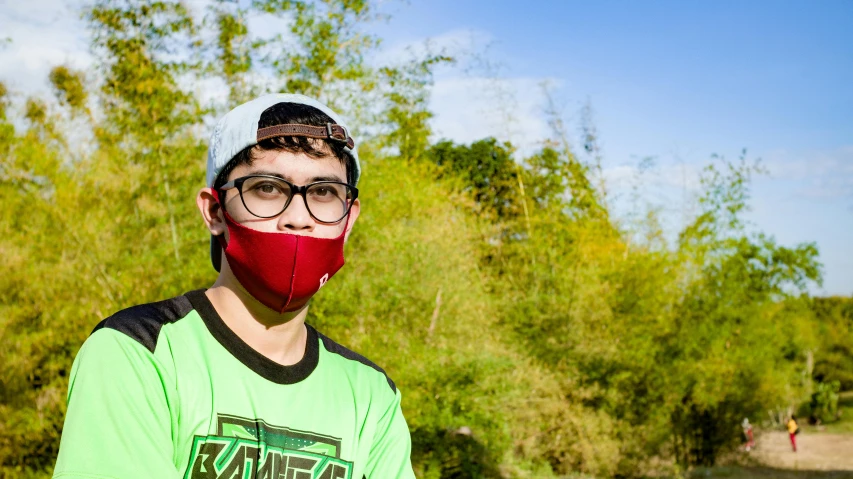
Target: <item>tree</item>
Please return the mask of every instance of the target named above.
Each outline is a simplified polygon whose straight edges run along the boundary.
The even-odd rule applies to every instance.
[[[667,346],[679,373],[680,401],[672,416],[678,460],[686,465],[713,465],[719,454],[737,443],[737,420],[742,416],[757,416],[770,405],[796,401],[787,386],[804,387],[799,380],[799,366],[803,364],[808,337],[801,337],[797,318],[785,313],[783,300],[804,293],[808,282],[820,282],[820,267],[815,244],[803,244],[790,248],[780,246],[771,238],[761,233],[749,233],[741,216],[748,206],[750,177],[761,169],[742,156],[738,162],[722,161],[722,170],[711,163],[701,178],[700,214],[680,235],[680,253],[685,259],[689,273],[684,299],[678,307],[676,328]]]
[[[848,391],[853,390],[853,299],[842,297],[813,298],[810,306],[815,316],[815,334],[822,339],[816,352],[813,376],[815,380],[821,383],[829,383],[837,380],[841,390]]]

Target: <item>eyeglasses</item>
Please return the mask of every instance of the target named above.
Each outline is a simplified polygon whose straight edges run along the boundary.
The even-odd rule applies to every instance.
[[[302,186],[297,186],[278,177],[267,175],[251,175],[232,180],[219,187],[220,191],[237,187],[243,205],[249,213],[260,218],[271,218],[279,215],[288,207],[295,195],[302,195],[308,213],[317,221],[323,223],[335,223],[343,219],[348,214],[353,203],[358,195],[358,188],[344,183],[329,181],[321,181]]]

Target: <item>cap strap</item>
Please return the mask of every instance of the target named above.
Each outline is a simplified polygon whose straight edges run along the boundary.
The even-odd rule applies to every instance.
[[[324,126],[315,126],[300,124],[286,124],[273,126],[259,129],[257,133],[257,142],[275,137],[288,136],[296,136],[322,139],[326,139],[344,142],[348,148],[354,149],[354,141],[348,134],[345,128],[337,124],[328,123]]]

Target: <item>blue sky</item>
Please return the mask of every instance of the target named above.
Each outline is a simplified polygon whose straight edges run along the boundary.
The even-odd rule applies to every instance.
[[[589,99],[603,147],[605,172],[618,209],[625,210],[626,177],[636,174],[640,159],[653,156],[656,167],[643,198],[659,209],[672,235],[695,207],[696,173],[716,153],[735,160],[745,147],[749,158],[760,158],[771,174],[755,179],[750,219],[757,229],[773,235],[784,245],[816,241],[825,265],[825,286],[812,289],[817,294],[853,294],[853,21],[853,1],[650,2],[600,1],[501,2],[432,0],[385,6],[394,17],[377,31],[387,45],[395,46],[433,37],[437,43],[485,50],[505,83],[515,94],[525,125],[542,116],[543,102],[537,83],[547,79],[568,123],[577,123],[579,109]],[[479,104],[472,115],[461,95],[442,101],[443,84],[463,81],[456,72],[437,75],[435,101],[437,135],[471,141],[452,118],[461,117],[473,123],[488,115],[490,107]],[[538,140],[536,132],[523,129],[514,141]],[[469,87],[476,89],[476,83],[467,72]],[[501,136],[503,132],[494,128],[488,132]]]
[[[761,158],[771,175],[755,180],[750,218],[757,229],[773,235],[784,245],[815,240],[825,267],[825,284],[812,290],[819,294],[853,294],[853,26],[853,1],[596,1],[545,1],[509,2],[454,0],[413,0],[407,2],[385,1],[380,5],[393,19],[375,26],[386,60],[401,57],[406,46],[416,47],[428,39],[459,57],[459,64],[437,74],[432,101],[434,135],[466,143],[489,135],[511,140],[524,151],[532,151],[549,135],[541,83],[548,82],[551,93],[572,133],[578,133],[578,110],[588,100],[592,106],[604,157],[604,175],[614,208],[624,214],[632,209],[628,196],[642,158],[653,157],[654,169],[643,173],[642,200],[658,210],[671,237],[695,211],[696,177],[714,153],[735,159],[745,147],[750,158]],[[45,90],[48,67],[63,62],[82,69],[91,64],[86,35],[76,10],[80,1],[34,0],[0,3],[0,37],[12,37],[13,43],[0,48],[0,78],[15,90],[26,93]],[[190,0],[197,7],[209,0]]]

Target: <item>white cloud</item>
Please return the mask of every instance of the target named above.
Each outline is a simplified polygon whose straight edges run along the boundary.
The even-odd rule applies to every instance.
[[[528,155],[540,148],[544,140],[553,136],[544,113],[545,99],[542,84],[549,83],[551,88],[560,88],[562,83],[552,78],[520,77],[507,77],[502,74],[505,66],[491,60],[489,52],[495,38],[488,32],[472,29],[454,29],[432,37],[413,39],[395,44],[380,50],[370,61],[375,65],[395,65],[422,58],[427,55],[441,53],[453,57],[457,64],[451,69],[438,69],[431,92],[430,109],[434,115],[431,123],[434,140],[447,139],[461,143],[468,143],[489,137],[512,142],[521,156]]]
[[[817,176],[841,172],[847,174],[853,174],[853,145],[849,145],[830,150],[818,150],[803,152],[793,152],[785,150],[775,150],[763,155],[763,161],[774,177],[790,179],[798,179],[808,176]]]
[[[468,143],[490,136],[503,140],[509,140],[518,148],[521,155],[532,153],[547,138],[552,136],[550,128],[543,113],[544,100],[540,84],[544,79],[530,78],[493,78],[459,76],[437,80],[432,91],[431,109],[435,115],[432,124],[435,138],[446,138],[458,142]]]
[[[183,3],[187,8],[190,14],[196,18],[202,18],[207,12],[209,7],[214,4],[214,0],[183,0]]]
[[[699,179],[703,165],[698,163],[681,161],[678,157],[638,158],[636,162],[605,166],[602,171],[611,206],[615,208],[617,215],[632,211],[638,208],[643,209],[651,208],[670,218],[664,220],[671,222],[676,229],[680,229],[694,211],[696,206],[696,200],[700,191]]]
[[[768,170],[769,176],[758,175],[753,178],[753,192],[757,195],[752,202],[762,201],[764,195],[771,191],[779,198],[827,201],[853,199],[853,146],[844,146],[835,149],[794,152],[783,150],[776,150],[756,155],[749,154],[749,158],[761,158],[761,164]],[[699,181],[703,168],[711,160],[697,161],[684,161],[677,155],[670,155],[656,159],[651,167],[642,167],[639,160],[633,164],[610,165],[603,170],[608,189],[614,196],[626,197],[637,193],[652,204],[660,205],[665,210],[684,206],[680,203],[693,204],[701,189]]]
[[[372,62],[377,65],[393,65],[403,63],[414,58],[420,58],[431,53],[441,53],[451,56],[464,63],[469,63],[475,52],[483,51],[493,40],[493,36],[487,32],[471,29],[456,29],[428,38],[420,38],[398,43],[385,48],[381,48],[372,58]]]
[[[800,184],[794,191],[796,196],[808,198],[821,199],[853,198],[853,145],[847,145],[838,148],[827,150],[817,150],[801,152],[793,152],[782,150],[777,150],[764,155],[764,163],[767,167],[772,178],[793,181]]]
[[[637,176],[639,172],[637,167],[630,165],[621,165],[603,169],[603,175],[608,186],[618,188],[629,188]]]
[[[12,39],[10,43],[0,47],[0,80],[4,81],[10,89],[20,91],[26,94],[31,94],[45,91],[48,87],[47,76],[51,68],[60,64],[65,64],[77,69],[86,69],[94,61],[88,51],[88,40],[85,34],[80,2],[64,2],[52,0],[29,0],[18,2],[4,2],[0,7],[0,37]]]

